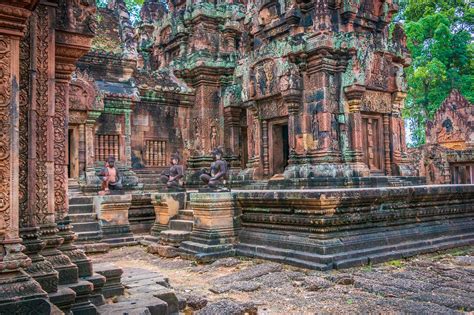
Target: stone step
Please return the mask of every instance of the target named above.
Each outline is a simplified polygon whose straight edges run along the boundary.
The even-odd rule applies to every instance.
[[[169,314],[168,305],[166,302],[158,298],[152,296],[148,296],[143,299],[129,299],[116,303],[103,305],[98,308],[98,312],[103,315],[136,315],[140,314],[161,315]]]
[[[159,189],[159,188],[163,186],[162,185],[156,184],[144,184],[143,187],[144,190],[151,191],[155,191]]]
[[[93,197],[91,196],[77,196],[69,198],[69,203],[73,205],[84,204],[92,204],[93,200]]]
[[[102,231],[92,231],[90,232],[76,232],[76,233],[78,237],[77,242],[87,242],[101,240],[102,238]]]
[[[179,210],[178,214],[178,218],[179,220],[194,221],[194,214],[193,210]]]
[[[98,231],[100,230],[100,226],[98,222],[83,222],[81,223],[76,223],[72,224],[73,226],[73,230],[76,232],[87,232]]]
[[[186,231],[192,232],[194,223],[193,221],[185,220],[170,220],[170,224],[169,225],[171,230]]]
[[[72,214],[88,214],[93,213],[93,211],[94,209],[92,204],[70,204],[69,207],[69,213]]]
[[[95,222],[97,219],[97,214],[95,213],[82,213],[78,214],[69,214],[69,219],[70,217],[72,224],[76,223]]]
[[[76,296],[76,294],[73,290],[66,286],[62,285],[61,284],[58,288],[57,292],[49,293],[48,295],[50,302],[57,306],[62,311],[65,313],[69,314],[70,309],[75,300]]]
[[[190,239],[191,233],[190,231],[170,230],[165,230],[160,233],[160,243],[167,245],[175,246],[179,246],[180,242],[186,241]]]

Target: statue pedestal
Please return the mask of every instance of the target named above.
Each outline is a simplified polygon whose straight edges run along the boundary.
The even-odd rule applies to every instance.
[[[128,212],[131,205],[131,195],[127,194],[128,195],[116,195],[96,196],[93,201],[96,214],[103,233],[103,241],[112,244],[134,242],[134,239],[130,229],[130,224],[128,218]]]
[[[194,259],[205,262],[214,260],[219,258],[231,256],[235,255],[234,244],[237,238],[238,221],[232,194],[228,192],[220,193],[190,193],[191,208],[194,212],[194,228],[190,240],[182,243],[180,247],[180,255],[186,258]]]
[[[158,240],[161,232],[168,229],[169,221],[174,217],[178,215],[180,209],[184,209],[186,200],[186,192],[167,192],[165,193],[160,193],[152,194],[151,197],[155,212],[155,222],[152,228],[150,233],[154,240]]]

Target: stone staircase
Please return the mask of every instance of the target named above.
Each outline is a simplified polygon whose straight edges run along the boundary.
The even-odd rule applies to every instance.
[[[179,247],[182,242],[190,240],[190,238],[194,225],[194,213],[190,206],[189,197],[189,192],[186,201],[185,208],[178,211],[178,215],[169,221],[168,230],[161,231],[158,244],[151,244],[148,250],[153,253],[157,253],[161,256],[168,257],[176,257],[179,253]]]
[[[146,191],[155,191],[159,189],[162,185],[160,181],[159,182],[159,178],[162,172],[162,169],[146,168],[144,169],[140,169],[134,170],[135,173],[138,178],[138,182],[143,185],[143,190]]]
[[[81,189],[77,179],[68,178],[68,192],[69,196],[73,196],[80,195],[81,193]]]
[[[94,211],[93,202],[93,196],[71,196],[69,199],[69,216],[71,220],[73,227],[74,233],[75,231],[78,236],[77,242],[80,243],[92,242],[101,240],[103,235],[97,219],[97,215]]]

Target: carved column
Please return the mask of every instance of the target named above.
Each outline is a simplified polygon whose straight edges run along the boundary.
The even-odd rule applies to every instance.
[[[32,259],[32,265],[24,270],[38,281],[43,289],[49,293],[57,291],[58,279],[58,272],[54,270],[53,265],[38,253],[44,248],[45,243],[40,240],[40,231],[34,209],[29,202],[30,197],[35,201],[35,185],[34,176],[29,176],[28,169],[29,142],[30,128],[29,123],[35,115],[29,101],[32,96],[30,85],[33,81],[34,72],[29,69],[32,67],[32,60],[34,56],[32,52],[31,39],[32,28],[36,27],[34,23],[28,23],[25,36],[21,41],[20,46],[20,127],[19,125],[20,136],[19,140],[20,152],[19,156],[20,162],[20,232],[23,242],[23,244],[26,248],[24,252]],[[30,188],[33,193],[30,195]]]
[[[350,131],[352,155],[353,157],[353,162],[358,163],[362,163],[363,159],[363,152],[362,129],[362,119],[360,111],[362,100],[363,95],[365,92],[365,87],[357,85],[353,85],[345,88],[344,91],[347,99],[348,109],[349,123],[351,127]]]
[[[125,165],[129,170],[131,167],[131,121],[130,117],[131,113],[131,110],[126,110],[124,113],[125,126],[124,135],[124,147],[125,155],[124,159],[125,161]]]
[[[283,101],[287,104],[288,112],[288,120],[289,142],[290,154],[296,151],[296,139],[297,133],[296,126],[298,117],[297,116],[299,112],[301,105],[301,91],[297,91],[291,90],[290,92],[283,95]]]
[[[260,135],[260,121],[258,117],[258,110],[254,104],[249,109],[249,115],[247,115],[248,123],[250,131],[249,133],[250,141],[248,141],[248,149],[250,153],[251,157],[249,161],[249,167],[253,168],[254,167],[258,167],[260,164],[260,146],[261,142]]]
[[[39,284],[21,269],[31,266],[31,259],[22,252],[23,248],[19,234],[19,204],[20,200],[19,177],[19,169],[20,163],[19,159],[20,147],[19,126],[20,108],[19,75],[20,40],[24,35],[26,22],[36,2],[32,0],[19,2],[0,1],[0,137],[0,293],[0,308],[3,312],[12,314],[35,309],[35,302],[47,296]],[[21,201],[24,206],[24,198]]]
[[[262,135],[261,140],[262,138],[263,159],[263,175],[268,177],[270,172],[269,167],[269,147],[268,126],[268,121],[266,120],[262,120],[261,123],[261,127]]]
[[[411,169],[407,161],[406,156],[406,152],[405,133],[403,120],[401,116],[401,111],[403,107],[403,103],[406,97],[406,93],[401,92],[397,92],[392,94],[392,111],[390,119],[390,139],[392,150],[392,161],[393,171],[396,175],[407,176],[413,176],[415,171]]]
[[[79,150],[78,148],[79,154],[79,178],[84,178],[85,174],[86,164],[86,158],[85,137],[85,124],[80,124],[79,127]]]
[[[383,118],[383,122],[384,142],[384,151],[385,165],[386,175],[390,176],[391,175],[392,175],[391,165],[390,152],[390,132],[389,115],[384,113]]]
[[[85,125],[85,134],[84,132],[85,140],[85,173],[86,173],[85,177],[86,185],[93,187],[100,185],[100,183],[95,173],[95,166],[94,168],[95,160],[94,135],[95,135],[95,122],[100,114],[100,112],[90,111]]]
[[[233,155],[238,154],[240,146],[239,140],[240,136],[241,107],[224,107],[225,130],[225,137],[224,141],[225,147],[230,149]]]
[[[33,84],[31,102],[30,132],[29,136],[30,150],[29,163],[30,183],[34,183],[35,188],[30,195],[29,206],[34,213],[40,226],[41,238],[45,243],[45,248],[40,252],[53,266],[59,273],[59,284],[69,283],[70,279],[77,279],[77,267],[57,248],[65,241],[59,236],[55,218],[55,196],[54,147],[55,139],[54,121],[56,100],[55,93],[55,35],[53,22],[56,18],[56,8],[53,4],[45,2],[40,4],[36,10],[32,21],[33,25],[32,32],[34,52],[34,59],[32,68],[34,69]]]
[[[394,164],[396,165],[402,162],[402,153],[401,132],[400,124],[401,116],[401,103],[404,99],[403,93],[394,93],[393,98],[392,96],[393,102],[392,111],[390,119],[390,123],[391,139],[390,138],[392,149],[392,159]]]
[[[87,277],[92,276],[92,265],[90,260],[83,251],[78,249],[73,243],[77,238],[77,235],[73,232],[68,215],[68,175],[67,168],[68,158],[67,154],[68,150],[69,92],[69,87],[71,79],[71,75],[75,69],[75,62],[89,50],[92,40],[92,36],[85,36],[61,29],[56,29],[56,97],[54,124],[55,180],[55,217],[59,230],[59,234],[64,240],[59,249],[78,267],[78,275],[81,277]],[[68,283],[74,282],[73,279],[68,279]]]

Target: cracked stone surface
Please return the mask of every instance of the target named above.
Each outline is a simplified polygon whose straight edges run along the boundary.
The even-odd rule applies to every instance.
[[[222,259],[208,265],[199,265],[194,262],[177,258],[163,258],[147,253],[145,248],[137,246],[111,250],[109,253],[92,256],[93,260],[99,262],[111,262],[124,269],[124,275],[136,273],[136,268],[140,269],[140,275],[159,274],[163,286],[168,283],[171,289],[188,301],[184,310],[186,314],[235,314],[254,313],[258,308],[258,314],[292,314],[311,313],[346,314],[374,312],[379,313],[446,314],[463,314],[474,311],[474,247],[460,249],[420,256],[407,260],[397,260],[377,265],[326,272],[313,271],[261,260],[236,257]],[[128,283],[128,278],[124,277],[124,283],[127,287],[134,288],[134,283]],[[137,289],[126,291],[142,292]]]

